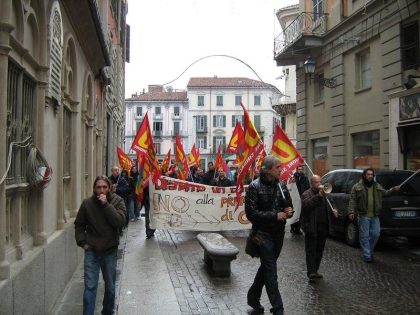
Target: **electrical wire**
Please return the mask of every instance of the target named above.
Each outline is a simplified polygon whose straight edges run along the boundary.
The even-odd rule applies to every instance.
[[[11,142],[9,145],[9,152],[8,156],[7,167],[5,172],[2,177],[0,181],[0,185],[3,183],[7,176],[8,172],[9,172],[12,160],[13,146],[16,146],[22,148],[29,146],[33,142],[29,141],[31,140],[31,136],[30,136],[25,139],[26,140]]]

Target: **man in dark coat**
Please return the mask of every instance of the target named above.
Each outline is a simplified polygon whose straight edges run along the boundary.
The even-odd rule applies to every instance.
[[[94,186],[94,193],[91,197],[84,200],[79,209],[75,222],[75,237],[77,245],[84,249],[84,284],[85,286],[83,298],[83,314],[93,315],[95,310],[95,304],[98,285],[99,270],[101,269],[105,285],[102,314],[110,315],[114,313],[115,299],[115,290],[117,259],[117,252],[119,241],[120,231],[126,220],[127,213],[124,200],[120,197],[111,191],[111,184],[108,178],[104,176],[99,176],[95,179]]]
[[[252,222],[252,234],[257,241],[258,249],[261,264],[255,277],[254,281],[247,294],[247,302],[254,310],[254,314],[264,313],[264,308],[260,303],[260,299],[264,285],[272,307],[271,311],[275,315],[283,314],[284,310],[283,303],[278,287],[277,276],[277,262],[283,243],[286,220],[294,215],[290,196],[286,187],[280,186],[279,179],[281,167],[280,161],[272,155],[268,155],[262,162],[260,177],[252,182],[249,186],[245,196],[245,209],[247,218]]]
[[[220,187],[228,187],[232,186],[232,182],[226,177],[226,174],[223,168],[219,168],[218,171],[218,176],[213,182],[211,185],[217,186]]]
[[[303,165],[299,165],[301,166],[298,166],[296,171],[293,176],[299,193],[300,198],[304,192],[310,188],[309,180],[308,179],[304,172],[304,168]],[[298,221],[292,224],[291,223],[291,228],[290,232],[295,235],[300,235],[302,234],[301,229],[302,211],[301,213]]]
[[[338,211],[334,208],[332,209],[327,200],[326,194],[320,186],[321,184],[321,178],[317,175],[313,175],[311,179],[311,188],[305,191],[302,195],[302,227],[305,234],[305,249],[307,270],[307,274],[310,284],[323,277],[318,273],[318,271],[322,258],[328,232],[328,211],[332,211],[334,216],[338,218]]]
[[[215,178],[215,168],[213,162],[208,162],[208,170],[204,175],[203,184],[208,185],[212,185]]]

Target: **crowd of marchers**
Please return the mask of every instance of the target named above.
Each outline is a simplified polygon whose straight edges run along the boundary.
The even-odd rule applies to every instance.
[[[141,205],[138,201],[135,180],[138,175],[137,167],[133,166],[129,172],[113,166],[110,177],[98,176],[93,183],[93,195],[82,202],[75,221],[75,236],[77,244],[84,250],[84,285],[83,304],[84,314],[94,314],[99,272],[103,275],[105,286],[102,310],[102,314],[115,314],[115,288],[118,244],[123,229],[128,226],[129,222],[141,219],[140,210],[143,206],[145,210],[146,238],[153,237],[155,230],[151,229],[149,216],[150,206],[148,187],[144,190]],[[247,295],[247,302],[255,314],[264,313],[264,307],[260,302],[263,287],[265,286],[273,314],[284,314],[284,308],[277,281],[277,260],[281,251],[285,232],[286,220],[292,217],[294,212],[292,200],[287,186],[279,180],[282,167],[280,162],[275,156],[267,155],[262,162],[259,174],[254,174],[252,179],[247,179],[248,188],[245,195],[245,210],[247,218],[253,225],[245,247],[250,245],[254,248],[252,256],[260,258],[260,266]],[[303,166],[299,166],[293,176],[300,195],[302,207],[299,221],[291,226],[291,232],[296,235],[305,234],[305,249],[308,283],[315,283],[324,277],[318,272],[320,266],[328,232],[328,211],[337,217],[338,212],[321,183],[321,177],[315,174],[309,179],[305,176]],[[364,171],[359,182],[353,187],[350,201],[349,218],[358,221],[360,232],[360,243],[364,261],[373,262],[373,250],[379,237],[380,227],[378,215],[382,202],[382,196],[398,190],[399,186],[384,190],[374,179],[374,170],[369,168]],[[227,187],[236,185],[235,180],[228,179],[223,168],[215,169],[213,163],[209,161],[207,173],[195,165],[190,168],[188,181],[212,186]],[[175,172],[162,174],[175,178]]]

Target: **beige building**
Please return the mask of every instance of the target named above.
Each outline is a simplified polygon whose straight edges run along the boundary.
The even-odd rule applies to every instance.
[[[0,146],[0,256],[0,314],[46,314],[50,312],[80,261],[83,253],[75,246],[73,222],[82,199],[91,194],[93,181],[98,174],[106,173],[110,166],[116,163],[115,147],[122,143],[124,126],[123,121],[124,81],[126,30],[125,17],[127,10],[126,0],[104,1],[85,0],[77,1],[63,0],[51,1],[1,0],[0,5]],[[44,175],[45,160],[52,169],[52,173]],[[43,179],[42,174],[49,182],[45,189],[40,188]],[[35,152],[41,152],[44,161],[38,165],[37,161],[43,160]]]
[[[187,86],[187,92],[189,104],[188,115],[189,124],[188,131],[188,145],[184,145],[184,149],[189,153],[193,144],[200,150],[203,165],[207,168],[207,163],[215,159],[219,144],[224,152],[231,138],[237,122],[244,123],[244,115],[241,103],[245,106],[254,125],[266,147],[266,152],[270,152],[272,143],[275,124],[281,124],[281,117],[273,108],[273,100],[279,99],[282,94],[276,87],[257,80],[240,77],[215,77],[191,77]]]
[[[418,117],[413,114],[404,121],[392,121],[390,115],[395,109],[397,101],[389,102],[403,96],[419,93],[414,89],[399,94],[410,75],[419,76],[419,25],[420,13],[419,2],[415,0],[391,1],[374,0],[370,1],[360,0],[347,1],[327,0],[299,0],[299,15],[275,39],[274,57],[279,66],[292,65],[297,66],[297,100],[296,104],[297,124],[297,146],[315,172],[322,174],[331,169],[361,167],[386,168],[390,167],[407,168],[416,168],[410,160],[419,158],[420,143],[413,141],[409,145],[409,151],[400,141],[405,137],[397,134],[409,134],[419,139],[420,131]],[[413,96],[410,102],[415,99],[413,107],[419,109],[419,100]],[[312,70],[313,74],[305,74],[305,67],[308,73]],[[410,77],[412,83],[416,77]]]
[[[176,91],[169,87],[164,90],[163,86],[159,85],[148,85],[148,91],[140,94],[133,94],[131,98],[126,99],[125,104],[125,112],[126,116],[125,129],[125,145],[124,150],[131,158],[136,159],[136,152],[131,149],[132,144],[142,122],[147,112],[156,153],[159,160],[163,160],[170,148],[172,160],[174,157],[174,148],[175,138],[178,133],[185,145],[187,139],[188,121],[188,100],[186,91]]]

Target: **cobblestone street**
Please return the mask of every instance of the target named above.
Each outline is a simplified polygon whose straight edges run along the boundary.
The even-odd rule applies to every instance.
[[[279,285],[285,307],[285,314],[417,314],[420,307],[420,257],[406,247],[396,246],[382,243],[375,254],[375,263],[367,264],[362,261],[359,248],[352,248],[335,239],[328,239],[320,271],[324,275],[324,279],[315,284],[309,284],[307,280],[304,252],[304,236],[294,236],[286,232],[283,249],[278,262]],[[222,232],[223,235],[240,249],[239,257],[232,262],[232,274],[230,278],[218,278],[209,276],[203,261],[203,251],[195,237],[199,233],[186,231],[157,231],[156,236],[165,260],[182,314],[248,314],[251,310],[246,304],[246,294],[259,265],[259,260],[250,258],[244,251],[244,246],[248,231]],[[270,306],[265,290],[261,302],[268,313]]]

